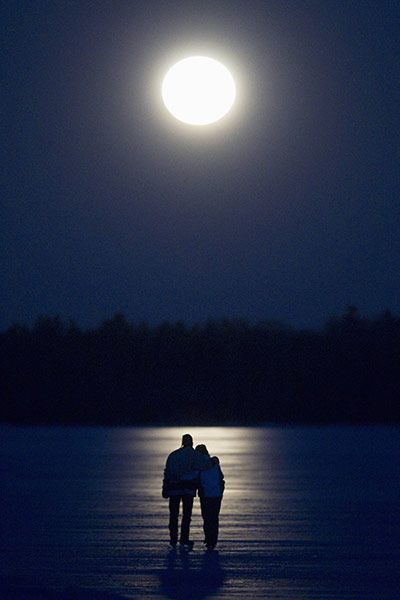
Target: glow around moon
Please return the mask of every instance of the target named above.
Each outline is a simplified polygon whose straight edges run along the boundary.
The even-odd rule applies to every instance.
[[[229,112],[235,100],[236,94],[236,87],[232,75],[226,67],[216,60],[205,56],[193,56],[184,59],[172,66],[165,76],[162,85],[162,96],[165,106],[174,117],[185,123],[197,126],[208,125],[217,121]]]

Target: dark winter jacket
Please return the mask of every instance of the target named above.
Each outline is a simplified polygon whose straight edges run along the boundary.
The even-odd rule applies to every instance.
[[[195,450],[191,447],[182,447],[172,452],[168,457],[164,472],[162,494],[164,498],[168,498],[172,496],[187,495],[195,496],[199,483],[199,473],[212,467],[211,459],[207,456]]]
[[[225,486],[224,476],[220,467],[218,457],[212,457],[212,468],[199,473],[200,480],[199,491],[199,496],[203,498],[214,497],[222,497]]]

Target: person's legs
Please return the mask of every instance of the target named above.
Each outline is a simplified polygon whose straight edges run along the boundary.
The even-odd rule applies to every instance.
[[[212,498],[203,497],[202,500],[203,527],[205,536],[205,542],[207,546],[211,543],[210,540],[210,536],[212,533],[212,514],[210,509],[211,505]]]
[[[193,503],[193,496],[189,495],[182,496],[183,510],[183,514],[181,526],[181,530],[180,543],[183,544],[187,543],[189,539],[189,534],[191,518]]]
[[[205,498],[201,497],[200,498],[201,513],[203,522],[204,539],[204,543],[208,543],[206,542],[207,538],[206,532],[205,517],[206,512],[205,503]]]
[[[169,503],[170,517],[169,521],[170,541],[171,545],[176,545],[178,537],[178,526],[179,508],[181,496],[173,496],[169,498]]]
[[[213,498],[207,498],[207,519],[208,523],[207,532],[207,546],[214,547],[217,543],[218,539],[219,525],[219,515],[221,504],[222,498],[218,497]]]

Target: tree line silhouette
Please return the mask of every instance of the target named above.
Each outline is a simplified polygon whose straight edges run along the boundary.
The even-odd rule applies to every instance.
[[[348,307],[344,314],[331,319],[319,330],[298,330],[270,320],[253,325],[241,320],[222,320],[189,327],[181,322],[165,323],[155,327],[132,323],[120,312],[96,328],[84,330],[57,317],[42,317],[31,327],[15,325],[0,334],[1,422],[24,424],[197,424],[328,423],[399,423],[400,355],[400,317],[387,311],[374,318],[361,317],[355,307]]]

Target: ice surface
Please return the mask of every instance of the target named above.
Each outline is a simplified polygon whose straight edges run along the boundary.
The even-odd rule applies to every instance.
[[[2,524],[0,537],[2,598],[115,600],[121,598],[223,599],[266,598],[281,599],[393,599],[399,597],[400,581],[399,475],[400,443],[399,429],[387,427],[141,428],[25,428],[1,427],[1,458]],[[211,453],[219,456],[227,484],[221,512],[220,542],[216,553],[206,553],[202,547],[201,519],[197,499],[193,513],[191,537],[195,540],[194,552],[170,551],[168,544],[168,502],[161,497],[161,481],[166,455],[179,446],[181,435],[187,431],[193,434],[195,443],[206,443]]]

